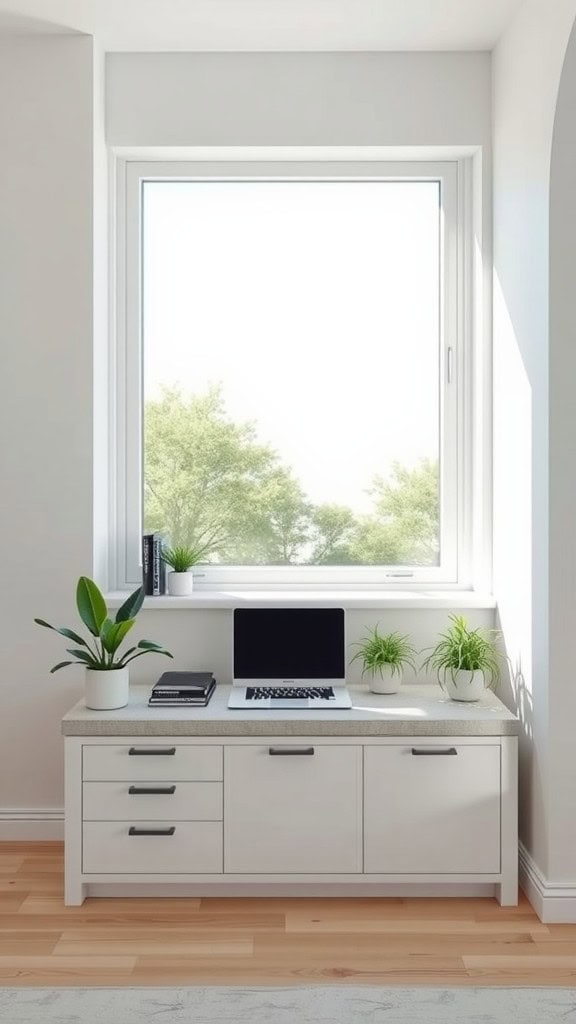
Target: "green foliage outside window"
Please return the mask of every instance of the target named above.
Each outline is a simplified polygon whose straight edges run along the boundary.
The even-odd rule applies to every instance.
[[[388,478],[377,476],[366,485],[373,504],[371,513],[361,515],[344,505],[311,503],[296,476],[271,446],[259,442],[254,423],[235,423],[228,417],[219,387],[203,395],[185,396],[175,389],[165,390],[160,398],[145,403],[145,531],[165,531],[172,545],[186,545],[203,552],[203,562],[255,565],[408,565],[431,566],[438,564],[439,542],[438,468],[436,462],[425,458],[413,469],[394,463]]]

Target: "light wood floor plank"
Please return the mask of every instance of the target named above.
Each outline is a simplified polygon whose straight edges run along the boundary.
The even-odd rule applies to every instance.
[[[533,954],[510,955],[494,954],[483,956],[463,956],[463,961],[467,970],[500,970],[512,967],[520,970],[535,969],[550,971],[576,972],[576,955],[568,955],[559,952],[553,956],[546,953],[539,954],[535,950]]]
[[[15,969],[27,969],[64,971],[73,970],[77,973],[83,970],[104,972],[133,970],[137,958],[130,956],[108,955],[66,956],[55,957],[44,955],[0,955],[0,971],[7,971]]]
[[[22,893],[26,894],[35,893],[46,895],[58,895],[62,898],[64,889],[62,876],[47,875],[40,875],[40,877],[34,877],[30,874],[25,875],[0,876],[0,898],[7,894],[16,893]]]
[[[368,918],[345,919],[341,921],[335,918],[310,921],[300,916],[294,915],[288,910],[286,917],[286,931],[290,933],[322,935],[326,934],[337,935],[349,933],[362,934],[370,933],[373,939],[376,935],[386,933],[394,935],[407,934],[420,935],[424,933],[439,937],[446,933],[466,935],[493,935],[513,933],[515,929],[513,923],[496,919],[479,921],[473,919],[449,918],[449,907],[443,909],[443,917],[430,919],[426,917],[392,920],[388,919]],[[549,928],[536,920],[517,924],[518,933],[547,934]]]
[[[168,959],[174,956],[204,957],[233,956],[245,957],[253,954],[253,943],[249,940],[226,940],[187,941],[185,935],[179,940],[142,940],[121,938],[115,941],[104,941],[88,938],[84,941],[60,939],[53,950],[55,959],[60,957],[71,958],[78,956],[84,959],[88,956],[101,957],[114,952],[119,958],[152,954]]]
[[[24,863],[24,858],[18,858],[10,857],[8,858],[0,858],[0,876],[9,875],[13,875],[21,868]]]
[[[397,960],[387,966],[379,962],[364,960],[329,965],[324,963],[300,963],[292,966],[284,960],[248,961],[234,964],[230,962],[183,962],[160,966],[157,961],[142,956],[134,971],[134,984],[160,984],[163,977],[165,984],[195,984],[218,985],[224,984],[255,985],[325,984],[332,982],[355,984],[369,983],[378,985],[401,984],[417,984],[449,986],[468,983],[466,971],[460,966],[449,968],[454,961],[445,960],[433,965],[429,962],[408,964],[404,961]]]
[[[89,898],[79,907],[66,907],[63,898],[63,887],[61,883],[57,893],[31,893],[23,899],[21,914],[47,914],[64,913],[70,917],[74,915],[96,917],[111,915],[122,917],[125,913],[137,917],[154,917],[161,915],[165,920],[175,916],[180,920],[189,918],[200,908],[201,899],[187,899],[178,900],[170,899],[121,898],[107,899]]]

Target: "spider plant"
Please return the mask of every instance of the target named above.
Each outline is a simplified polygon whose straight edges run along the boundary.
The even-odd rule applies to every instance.
[[[73,656],[73,660],[60,662],[51,669],[52,673],[71,664],[82,664],[87,668],[99,671],[111,671],[123,668],[137,658],[154,652],[172,658],[171,654],[160,645],[143,639],[120,655],[117,651],[134,624],[136,616],[143,604],[144,592],[142,586],[133,592],[117,611],[113,622],[109,615],[105,600],[97,585],[89,577],[82,576],[77,583],[76,600],[78,612],[90,635],[90,641],[68,627],[55,627],[39,617],[33,620],[38,624],[59,633],[80,647],[67,649],[67,653]]]
[[[498,649],[497,643],[502,634],[497,630],[480,627],[473,629],[469,628],[466,617],[454,614],[449,616],[451,624],[446,633],[441,633],[439,641],[430,651],[422,666],[423,670],[432,670],[436,672],[440,685],[446,688],[446,676],[449,674],[453,682],[457,673],[462,671],[471,673],[481,672],[484,678],[484,685],[490,689],[495,688],[500,679],[500,661],[503,656]]]
[[[165,563],[169,565],[175,573],[182,573],[187,572],[190,568],[198,563],[206,549],[183,545],[167,548],[162,550],[162,557]]]
[[[386,634],[380,634],[378,624],[374,629],[368,631],[367,635],[354,645],[360,648],[350,661],[361,660],[363,666],[362,677],[366,674],[383,676],[383,667],[388,667],[391,674],[401,676],[404,666],[408,665],[416,672],[415,658],[416,652],[410,643],[407,635],[402,635],[397,632]]]

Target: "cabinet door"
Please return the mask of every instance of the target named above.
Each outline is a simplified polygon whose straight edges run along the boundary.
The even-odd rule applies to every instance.
[[[428,744],[415,740],[405,745],[365,746],[365,872],[403,874],[496,873],[500,872],[500,749],[498,745]]]
[[[281,740],[273,745],[229,746],[225,748],[225,799],[224,822],[225,846],[225,871],[229,873],[278,874],[356,873],[362,871],[362,748],[358,746],[316,746],[306,742]]]

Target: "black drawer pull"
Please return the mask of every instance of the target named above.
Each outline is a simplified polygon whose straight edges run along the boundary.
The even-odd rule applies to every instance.
[[[176,785],[172,785],[164,787],[153,787],[137,786],[131,785],[128,791],[130,795],[173,795],[176,790]]]
[[[129,828],[129,836],[133,837],[144,836],[174,836],[176,829],[174,825],[163,829],[157,829],[137,828],[133,826]]]
[[[269,756],[297,756],[301,755],[306,756],[314,755],[315,751],[313,746],[307,747],[269,747]]]
[[[412,748],[411,752],[413,756],[457,756],[457,750],[455,747],[443,748],[430,747],[428,748]]]
[[[150,747],[146,748],[136,747],[131,747],[129,750],[129,756],[141,755],[145,756],[152,755],[159,755],[170,756],[176,754],[176,747]]]

